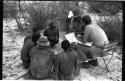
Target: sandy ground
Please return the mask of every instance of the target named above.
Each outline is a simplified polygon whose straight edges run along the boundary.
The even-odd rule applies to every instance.
[[[4,20],[3,23],[3,61],[2,76],[4,80],[14,80],[25,74],[28,70],[23,69],[22,62],[20,59],[20,53],[23,43],[24,38],[26,35],[26,34],[15,31],[15,30],[17,27],[16,22],[14,21]],[[102,74],[102,70],[103,72],[105,66],[103,60],[100,58],[98,58],[99,66],[96,67],[92,66],[91,67],[87,69],[83,68],[80,69],[80,71],[79,75],[74,78],[74,80],[95,81],[123,81],[121,80],[122,76],[122,58],[121,49],[119,49],[121,48],[117,49],[108,67],[111,72],[111,73],[106,71],[106,69]],[[60,49],[60,44],[58,44],[56,48],[55,54],[56,53],[58,53],[62,51],[62,49]],[[111,57],[111,55],[104,57],[106,59],[106,63]],[[62,40],[62,36],[63,38],[64,33],[61,32],[60,34],[61,38],[60,39],[60,43]],[[24,80],[24,78],[20,78],[20,80]],[[108,52],[111,53],[111,52],[112,51]]]

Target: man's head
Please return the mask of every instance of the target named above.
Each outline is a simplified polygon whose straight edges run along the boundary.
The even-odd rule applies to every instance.
[[[53,29],[54,28],[56,28],[56,26],[54,22],[51,22],[49,25],[49,27]]]
[[[78,6],[80,10],[81,14],[85,14],[89,11],[88,10],[90,7],[87,2],[79,1],[78,4]]]
[[[73,15],[76,16],[80,15],[80,11],[79,8],[77,8],[73,10]]]
[[[33,27],[32,30],[33,35],[35,33],[40,33],[41,29],[40,31],[40,28],[36,27]]]
[[[39,45],[42,46],[49,46],[50,44],[50,43],[47,38],[46,36],[41,36],[38,42]]]
[[[87,25],[91,23],[92,21],[91,22],[91,17],[89,15],[85,15],[82,17],[82,21],[83,25]]]
[[[67,40],[63,40],[61,44],[61,46],[64,50],[68,50],[66,49],[70,48],[70,42]]]
[[[32,41],[35,43],[38,41],[41,35],[38,33],[34,33],[32,36]]]

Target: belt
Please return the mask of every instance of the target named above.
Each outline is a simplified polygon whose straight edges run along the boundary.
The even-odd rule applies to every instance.
[[[93,44],[92,46],[95,46],[97,48],[104,49],[104,47],[101,47]]]

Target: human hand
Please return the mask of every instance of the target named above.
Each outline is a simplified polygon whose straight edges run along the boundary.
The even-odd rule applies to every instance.
[[[78,40],[81,40],[82,35],[78,34],[77,36]]]

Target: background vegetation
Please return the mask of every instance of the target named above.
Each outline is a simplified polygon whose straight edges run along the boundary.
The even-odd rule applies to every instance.
[[[66,24],[65,20],[68,14],[69,8],[74,9],[78,6],[79,2],[77,1],[3,1],[3,18],[6,19],[15,19],[18,25],[20,31],[24,31],[22,30],[26,29],[30,30],[33,27],[37,27],[42,30],[42,29],[47,28],[47,24],[51,21],[55,21],[56,24],[60,31],[65,31],[66,25]],[[88,13],[92,13],[97,14],[99,19],[98,20],[98,24],[104,29],[107,34],[110,41],[120,41],[122,44],[122,21],[123,23],[122,16],[122,4],[119,2],[84,2],[84,1],[82,2],[87,4],[88,9],[87,10]],[[86,5],[82,5],[83,7],[86,6]]]

